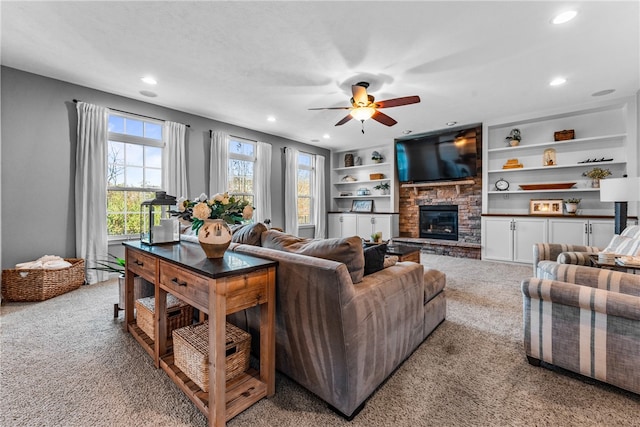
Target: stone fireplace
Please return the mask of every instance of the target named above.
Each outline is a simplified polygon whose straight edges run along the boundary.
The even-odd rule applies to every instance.
[[[419,213],[419,237],[423,238],[458,241],[458,205],[421,205]]]

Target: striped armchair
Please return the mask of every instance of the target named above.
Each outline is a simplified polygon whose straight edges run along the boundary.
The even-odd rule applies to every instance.
[[[524,349],[530,364],[538,366],[542,361],[613,385],[640,394],[640,276],[626,273],[575,265],[561,264],[549,261],[541,261],[538,267],[545,277],[524,280],[521,285],[524,305]]]
[[[546,260],[551,261],[556,261],[565,264],[573,264],[578,265],[591,266],[589,255],[600,252],[603,249],[593,246],[589,246],[553,243],[538,243],[533,245],[533,270],[535,277],[541,277],[538,272],[538,264],[542,261]]]

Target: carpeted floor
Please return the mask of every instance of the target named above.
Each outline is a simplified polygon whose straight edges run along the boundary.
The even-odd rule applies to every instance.
[[[640,426],[640,396],[563,371],[532,367],[527,362],[522,349],[522,303],[519,281],[531,274],[531,267],[422,254],[422,264],[447,273],[447,319],[388,380],[368,401],[362,412],[350,423],[335,415],[323,402],[279,373],[276,378],[276,395],[262,400],[229,422],[229,426],[610,426]],[[117,281],[92,285],[40,303],[9,303],[2,306],[0,320],[0,426],[206,426],[206,419],[161,370],[154,369],[151,359],[121,327],[122,319],[113,320],[113,305],[118,299]]]

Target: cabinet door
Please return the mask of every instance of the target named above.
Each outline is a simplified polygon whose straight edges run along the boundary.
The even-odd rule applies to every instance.
[[[576,219],[561,219],[551,218],[548,220],[549,224],[549,243],[571,244],[578,245],[588,245],[588,225],[587,221]]]
[[[603,249],[608,245],[612,238],[614,234],[615,224],[613,220],[589,220],[589,240],[588,244],[591,246],[596,246]]]
[[[513,261],[521,263],[533,263],[533,246],[537,243],[542,243],[547,241],[547,220],[543,218],[516,218],[514,221],[513,255]]]
[[[486,259],[502,261],[512,261],[513,244],[512,231],[512,218],[488,217],[482,218],[482,258]]]
[[[357,235],[366,240],[371,240],[371,234],[374,232],[373,215],[363,214],[357,214]]]
[[[372,224],[373,232],[382,232],[382,240],[388,240],[393,237],[392,215],[374,215],[372,219]]]
[[[346,214],[342,216],[342,229],[340,237],[348,237],[352,236],[357,235],[357,219],[358,215],[350,214]]]
[[[339,214],[328,214],[328,238],[334,238],[341,237],[342,229],[342,219],[343,215]]]

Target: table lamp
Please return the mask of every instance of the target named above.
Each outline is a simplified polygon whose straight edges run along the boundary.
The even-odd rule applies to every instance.
[[[620,234],[626,228],[628,203],[630,201],[640,201],[640,177],[633,178],[613,178],[600,180],[600,202],[615,202],[615,234]]]

